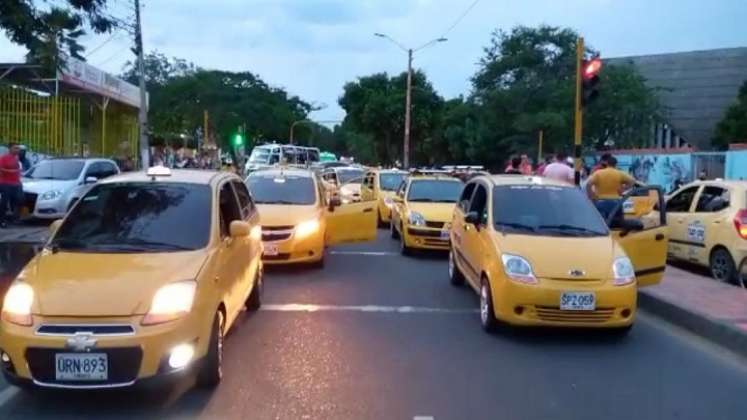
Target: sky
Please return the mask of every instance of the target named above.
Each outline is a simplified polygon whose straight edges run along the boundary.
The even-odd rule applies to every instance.
[[[406,54],[395,45],[372,34],[385,33],[405,46],[414,48],[445,35],[449,40],[415,53],[414,66],[425,71],[438,92],[446,98],[469,94],[470,79],[495,29],[509,30],[516,25],[534,26],[544,24],[574,28],[585,37],[587,44],[600,51],[603,57],[613,57],[747,46],[747,1],[736,0],[477,0],[420,0],[142,0],[144,44],[146,51],[157,50],[167,55],[186,59],[203,68],[254,72],[267,82],[322,108],[311,115],[312,119],[328,121],[342,120],[345,112],[336,104],[345,83],[376,72],[400,73],[406,69]],[[87,48],[88,62],[112,73],[120,73],[124,63],[132,58],[129,35],[123,31],[109,34],[85,37],[82,42]],[[0,62],[22,61],[26,51],[10,43],[0,32]],[[125,19],[132,15],[131,0],[109,0],[111,14]]]

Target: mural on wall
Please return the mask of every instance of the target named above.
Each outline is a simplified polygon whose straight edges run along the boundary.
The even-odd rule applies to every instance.
[[[618,169],[630,173],[639,181],[645,184],[652,185],[657,185],[661,187],[667,192],[673,191],[681,185],[692,181],[692,156],[689,154],[660,154],[656,155],[615,155],[618,161]],[[598,162],[598,156],[584,158],[585,164],[589,167],[593,167]]]

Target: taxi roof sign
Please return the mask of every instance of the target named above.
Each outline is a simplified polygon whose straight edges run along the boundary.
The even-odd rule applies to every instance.
[[[148,168],[147,173],[146,171],[147,176],[154,177],[152,178],[159,177],[167,177],[172,175],[171,170],[167,167],[160,165],[156,166],[155,166]]]

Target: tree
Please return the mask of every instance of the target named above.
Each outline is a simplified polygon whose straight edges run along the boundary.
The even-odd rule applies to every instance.
[[[723,118],[718,124],[716,128],[716,134],[713,140],[713,145],[723,149],[727,149],[729,144],[737,142],[744,142],[747,138],[747,81],[745,81],[741,87],[738,94],[737,101],[727,109]]]
[[[169,81],[175,78],[185,76],[192,75],[200,69],[192,63],[180,58],[173,57],[169,59],[163,54],[157,51],[153,51],[144,55],[144,65],[146,86],[149,90],[166,85]],[[139,75],[136,61],[127,61],[124,66],[123,72],[121,76],[123,79],[135,85],[139,84]]]
[[[116,24],[116,20],[105,13],[107,0],[63,0],[53,1],[51,6],[44,8],[39,7],[37,3],[48,4],[48,2],[35,2],[31,0],[1,0],[0,5],[0,27],[13,43],[26,47],[29,51],[28,59],[41,64],[51,70],[64,65],[62,52],[81,60],[84,49],[77,41],[85,32],[84,27],[89,27],[96,33],[104,33],[110,31]]]

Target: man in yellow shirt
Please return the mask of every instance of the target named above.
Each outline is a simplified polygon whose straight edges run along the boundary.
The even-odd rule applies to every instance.
[[[587,192],[604,218],[607,219],[610,214],[618,203],[621,197],[622,192],[635,185],[636,181],[632,176],[616,168],[617,160],[612,156],[607,159],[607,167],[594,172],[588,180],[586,187]]]

